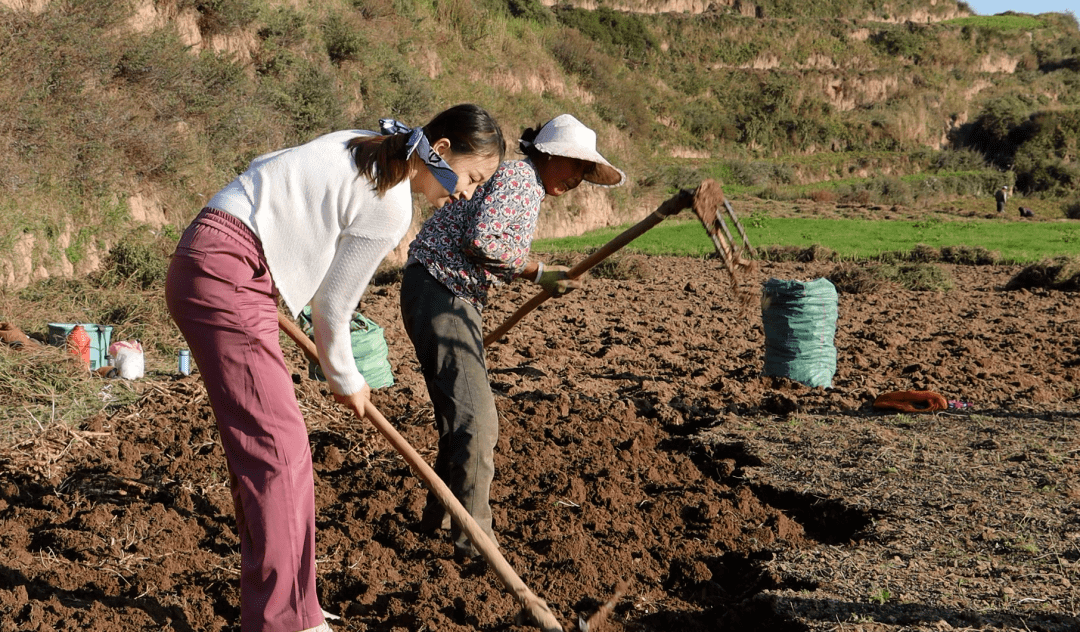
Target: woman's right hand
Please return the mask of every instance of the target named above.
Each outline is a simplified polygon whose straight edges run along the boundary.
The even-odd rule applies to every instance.
[[[357,418],[363,420],[366,416],[365,408],[370,399],[370,394],[371,390],[369,385],[365,383],[361,390],[351,394],[346,395],[334,394],[335,400],[353,411]]]
[[[537,283],[550,294],[555,297],[560,297],[575,289],[581,288],[583,284],[580,278],[571,279],[567,275],[570,269],[570,267],[554,265],[545,267]]]

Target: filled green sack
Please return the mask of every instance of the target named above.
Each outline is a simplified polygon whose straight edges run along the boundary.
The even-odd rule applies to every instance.
[[[353,355],[357,368],[369,386],[374,389],[390,386],[394,384],[391,366],[388,359],[388,348],[382,327],[357,311],[350,322],[350,326]],[[302,311],[299,319],[302,329],[309,337],[313,337],[313,329],[310,312],[310,305]],[[309,379],[326,381],[320,366],[316,363],[309,362]]]
[[[810,282],[770,279],[763,284],[762,315],[765,337],[764,375],[786,377],[812,387],[831,387],[836,368],[836,349],[834,343],[838,310],[837,293],[835,287],[828,279],[820,278]]]

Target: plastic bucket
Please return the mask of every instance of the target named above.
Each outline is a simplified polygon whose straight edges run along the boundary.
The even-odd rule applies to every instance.
[[[66,343],[67,337],[76,325],[81,325],[87,333],[90,339],[90,369],[93,370],[106,365],[105,357],[111,342],[113,326],[82,323],[48,323],[48,343],[53,346],[64,347]]]

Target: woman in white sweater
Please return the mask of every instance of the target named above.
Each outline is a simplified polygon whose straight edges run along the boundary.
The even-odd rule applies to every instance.
[[[443,111],[422,128],[411,129],[389,119],[381,120],[383,134],[354,130],[333,132],[301,145],[257,157],[247,170],[216,194],[183,234],[173,257],[166,282],[166,303],[201,373],[216,419],[227,461],[241,547],[241,628],[243,632],[291,632],[327,629],[315,590],[315,510],[311,455],[308,436],[279,343],[276,298],[280,296],[294,317],[310,302],[316,342],[325,375],[335,398],[362,418],[370,390],[356,367],[351,349],[350,318],[378,264],[404,236],[412,220],[412,191],[422,193],[434,206],[469,197],[497,168],[504,154],[503,136],[495,120],[480,107],[464,104]]]

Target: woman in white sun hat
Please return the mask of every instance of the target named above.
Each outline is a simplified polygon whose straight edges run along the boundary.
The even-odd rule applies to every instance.
[[[439,438],[435,469],[470,514],[494,541],[489,493],[494,473],[493,455],[498,435],[498,417],[485,365],[481,314],[491,288],[519,277],[540,285],[556,297],[580,286],[580,280],[567,279],[567,266],[547,266],[528,257],[543,198],[565,194],[584,181],[606,187],[621,185],[626,176],[596,151],[596,134],[571,115],[564,114],[523,133],[518,144],[524,159],[504,161],[488,182],[478,188],[471,200],[458,200],[439,209],[426,221],[410,246],[401,289],[401,307],[404,324],[414,346],[434,408]],[[449,525],[449,517],[434,495],[430,493],[417,530],[432,533],[449,527],[458,558],[475,558],[478,553],[457,525]]]

